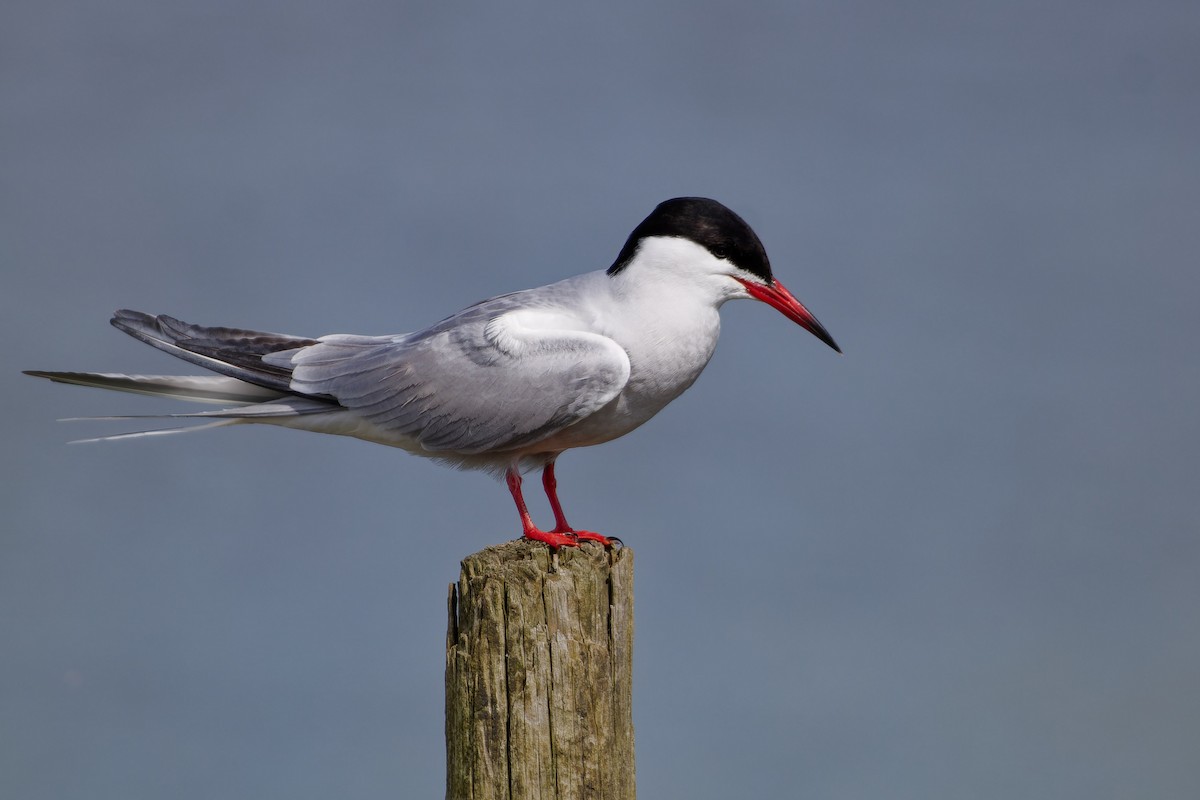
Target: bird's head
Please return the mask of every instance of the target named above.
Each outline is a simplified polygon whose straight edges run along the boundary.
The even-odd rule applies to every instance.
[[[680,197],[660,203],[633,231],[607,273],[635,280],[660,278],[680,287],[691,286],[702,287],[720,303],[726,300],[752,298],[768,304],[804,328],[839,353],[841,349],[816,318],[784,285],[774,278],[766,252],[758,236],[742,218],[719,202],[708,198]]]

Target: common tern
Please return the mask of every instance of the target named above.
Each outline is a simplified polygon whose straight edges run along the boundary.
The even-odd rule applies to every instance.
[[[379,336],[336,334],[312,338],[232,328],[195,326],[168,316],[121,310],[110,321],[115,327],[150,345],[213,372],[212,376],[159,376],[106,373],[28,371],[53,381],[223,405],[221,410],[165,415],[206,420],[207,424],[120,434],[90,441],[147,436],[243,423],[260,423],[354,437],[391,446],[456,466],[503,474],[518,511],[524,536],[555,548],[592,540],[608,546],[619,540],[569,526],[557,496],[555,461],[565,450],[611,441],[639,427],[692,385],[712,356],[720,332],[719,308],[728,300],[752,298],[768,304],[840,353],[831,335],[773,274],[761,240],[741,217],[715,200],[685,196],[663,202],[633,230],[611,266],[547,285],[482,300],[418,332]],[[541,531],[532,521],[522,494],[522,471],[541,466],[543,485],[555,518],[554,529]]]

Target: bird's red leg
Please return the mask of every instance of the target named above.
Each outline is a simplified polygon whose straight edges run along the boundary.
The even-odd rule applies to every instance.
[[[578,539],[574,532],[557,530],[550,532],[541,531],[534,525],[524,500],[521,488],[522,479],[518,471],[511,466],[506,473],[506,482],[517,508],[522,524],[524,537],[536,541],[544,542],[552,548],[567,546],[578,547]],[[555,509],[556,517],[561,517],[561,511],[555,502]]]
[[[550,461],[543,470],[543,486],[555,517],[556,525],[553,533],[563,534],[568,533],[572,534],[579,540],[596,541],[609,548],[614,543],[613,539],[594,532],[572,529],[566,519],[557,495],[557,484],[554,471],[554,461]]]
[[[555,517],[556,525],[555,532],[573,531],[566,519],[557,496],[557,484],[554,471],[554,462],[550,461],[543,470],[543,486],[548,498]]]

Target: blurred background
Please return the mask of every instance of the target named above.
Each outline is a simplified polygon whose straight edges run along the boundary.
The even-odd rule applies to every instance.
[[[0,245],[4,467],[0,505],[0,795],[16,798],[378,798],[442,796],[445,593],[465,555],[520,533],[503,485],[359,441],[254,427],[131,442],[69,446],[67,440],[131,429],[116,422],[56,423],[57,417],[162,411],[153,400],[35,382],[21,368],[179,373],[192,369],[107,327],[116,307],[299,335],[412,331],[480,298],[608,266],[629,232],[660,200],[689,193],[719,198],[755,226],[779,275],[843,345],[843,358],[759,303],[726,305],[722,345],[698,385],[631,437],[560,460],[560,491],[572,522],[622,538],[637,551],[635,726],[642,797],[1187,798],[1200,796],[1200,357],[1200,269],[1200,7],[1192,2],[617,2],[583,7],[395,2],[103,2],[8,0],[0,10]],[[551,519],[538,492],[534,516]]]

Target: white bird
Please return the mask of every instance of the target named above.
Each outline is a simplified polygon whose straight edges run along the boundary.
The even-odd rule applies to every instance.
[[[772,306],[840,353],[826,329],[774,276],[760,239],[742,218],[718,202],[704,198],[675,198],[662,203],[634,229],[610,267],[553,283],[484,300],[418,332],[380,336],[336,334],[310,338],[230,328],[191,325],[168,316],[121,310],[110,320],[115,327],[161,350],[215,372],[217,376],[154,376],[101,373],[28,371],[53,381],[232,406],[220,410],[167,416],[214,419],[210,424],[101,437],[113,439],[171,433],[241,423],[260,423],[361,438],[455,465],[503,473],[519,513],[524,536],[555,548],[593,539],[609,547],[615,539],[569,526],[556,494],[555,459],[567,449],[599,444],[623,436],[649,420],[695,381],[714,352],[720,330],[719,309],[727,300],[754,298]],[[556,525],[543,531],[533,523],[521,492],[522,471],[539,466]]]

